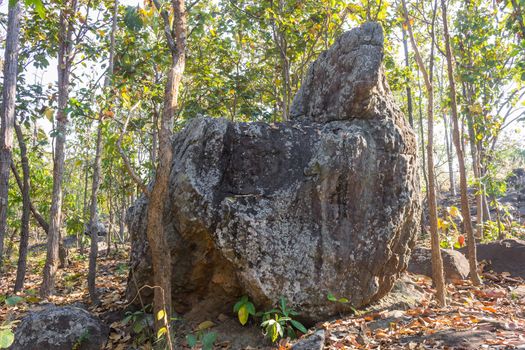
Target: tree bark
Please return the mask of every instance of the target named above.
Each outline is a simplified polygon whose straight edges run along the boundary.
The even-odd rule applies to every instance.
[[[276,21],[275,16],[271,18],[272,23],[273,37],[278,51],[281,63],[282,98],[282,120],[285,121],[289,120],[289,112],[291,101],[291,93],[290,70],[290,62],[287,54],[288,44],[283,32],[280,29]],[[279,0],[277,12],[282,15],[284,9],[284,0]],[[273,7],[273,0],[270,5]]]
[[[453,137],[458,161],[460,177],[461,209],[467,237],[469,268],[470,266],[470,278],[474,285],[479,285],[481,282],[477,270],[476,243],[472,226],[468,196],[468,189],[463,150],[461,147],[457,108],[456,95],[452,56],[448,27],[447,12],[445,0],[441,0],[442,17],[446,52],[447,69],[449,81],[450,93],[450,101],[453,129]]]
[[[56,118],[56,130],[54,154],[53,169],[53,185],[47,246],[46,262],[44,267],[43,280],[40,289],[40,293],[41,297],[47,297],[54,294],[56,272],[59,264],[59,242],[61,237],[60,233],[62,218],[62,198],[63,194],[62,183],[64,173],[65,149],[67,126],[68,121],[66,108],[68,103],[69,95],[69,84],[72,59],[71,55],[72,51],[72,37],[74,30],[74,16],[77,10],[77,0],[70,0],[69,5],[66,4],[60,13],[58,64],[57,66],[58,74],[58,108]]]
[[[92,189],[90,203],[90,214],[89,227],[91,239],[89,259],[88,280],[88,288],[91,301],[94,305],[100,304],[96,289],[96,267],[98,252],[98,203],[97,198],[100,185],[101,163],[102,142],[103,110],[100,110],[97,128],[96,150],[93,168]],[[110,87],[111,79],[113,73],[114,61],[115,34],[117,22],[118,6],[118,0],[114,0],[112,24],[110,39],[109,59],[108,70],[105,77],[104,84],[104,88]],[[109,250],[109,244],[107,249]]]
[[[27,263],[27,256],[29,236],[30,202],[30,176],[26,145],[23,138],[24,136],[19,125],[15,123],[14,127],[17,135],[20,151],[23,176],[22,196],[23,202],[21,224],[21,233],[19,247],[19,254],[17,266],[17,271],[14,289],[15,293],[22,290],[24,285]]]
[[[434,116],[433,105],[433,84],[432,80],[433,72],[435,33],[434,29],[437,7],[437,0],[434,2],[431,27],[431,48],[428,71],[426,69],[414,38],[411,24],[408,17],[408,11],[405,0],[402,1],[405,19],[411,43],[419,69],[423,76],[428,96],[427,111],[427,128],[428,126],[427,142],[428,187],[427,190],[429,210],[430,231],[432,256],[432,269],[433,281],[436,287],[436,296],[438,303],[442,306],[446,306],[446,292],[443,268],[443,260],[441,255],[438,229],[437,224],[437,208],[434,167],[433,154],[433,120]]]
[[[407,76],[405,80],[406,87],[407,103],[407,109],[410,127],[414,128],[413,113],[412,97],[412,93],[408,76]],[[405,66],[408,69],[410,69],[409,57],[408,44],[406,36],[406,30],[402,25],[402,36],[404,52]]]
[[[445,132],[445,140],[447,157],[449,176],[449,189],[451,196],[456,196],[456,189],[454,171],[453,162],[452,149],[450,138],[449,127],[446,115],[444,112],[443,117]]]
[[[13,134],[13,130],[15,114],[16,89],[18,66],[19,35],[20,31],[21,6],[20,1],[16,1],[13,5],[9,5],[5,52],[4,53],[4,77],[3,84],[2,103],[0,113],[1,124],[0,129],[0,231],[0,274],[3,267],[4,238],[7,230],[8,196],[9,178],[12,154]]]
[[[178,97],[180,85],[185,68],[185,58],[187,42],[187,20],[184,0],[172,0],[171,4],[173,12],[173,23],[171,27],[168,12],[162,10],[158,1],[154,0],[154,4],[161,13],[164,23],[164,29],[171,55],[171,62],[167,77],[163,108],[160,120],[160,127],[158,137],[159,145],[158,164],[156,170],[154,182],[149,197],[146,226],[148,242],[152,253],[153,277],[155,286],[153,303],[154,307],[154,315],[157,316],[161,310],[165,312],[165,317],[160,319],[155,316],[155,328],[158,330],[169,325],[171,310],[171,256],[163,223],[165,206],[165,200],[168,188],[170,172],[173,158],[172,139],[175,113],[178,105]],[[169,329],[167,335],[169,341]]]
[[[30,199],[30,210],[33,216],[39,225],[44,231],[47,236],[49,229],[49,225],[48,223],[38,211]],[[17,170],[13,163],[11,163],[11,170],[14,176],[17,183],[19,189],[22,194],[23,192],[23,183]],[[19,139],[19,142],[23,142],[23,143],[25,147],[25,142],[24,140],[20,141]]]

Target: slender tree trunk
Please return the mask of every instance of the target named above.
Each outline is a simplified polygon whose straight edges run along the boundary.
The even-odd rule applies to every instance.
[[[445,0],[441,0],[442,16],[446,51],[447,69],[449,81],[450,93],[450,100],[453,129],[453,137],[458,161],[460,177],[461,209],[464,222],[464,227],[466,231],[469,257],[470,277],[474,285],[479,285],[481,282],[477,270],[476,243],[472,226],[468,196],[468,189],[465,162],[460,140],[458,117],[457,108],[456,95],[452,56],[448,27],[447,12]]]
[[[173,22],[171,26],[168,13],[164,10],[160,10],[160,5],[158,1],[154,0],[154,4],[161,13],[164,23],[165,34],[171,54],[171,62],[167,77],[163,108],[160,121],[158,163],[155,175],[155,181],[149,194],[146,226],[148,242],[152,253],[153,277],[155,286],[154,293],[154,314],[158,315],[161,310],[165,312],[165,317],[160,319],[155,316],[155,326],[157,330],[168,325],[171,313],[171,255],[164,226],[165,199],[168,191],[169,177],[173,158],[172,139],[175,113],[178,106],[178,97],[180,85],[185,68],[185,61],[187,38],[186,10],[184,0],[172,0]]]
[[[99,300],[96,289],[96,268],[98,252],[98,228],[99,224],[98,211],[98,202],[97,198],[100,185],[101,163],[102,141],[103,111],[100,111],[97,129],[96,150],[93,170],[92,187],[90,205],[90,216],[89,227],[91,239],[89,259],[88,284],[88,288],[91,300],[94,305],[98,304]],[[109,87],[111,83],[111,78],[113,73],[114,61],[115,34],[117,22],[118,6],[118,0],[114,0],[112,27],[110,38],[109,63],[104,83],[105,88]],[[107,248],[109,251],[109,244]]]
[[[126,206],[126,202],[124,199],[122,202],[122,206],[120,210],[119,221],[119,239],[121,243],[124,243],[126,239],[125,238],[125,226]]]
[[[151,159],[151,163],[153,168],[155,167],[157,162],[158,144],[158,114],[157,107],[155,106],[153,111],[152,122],[152,140]]]
[[[100,184],[101,151],[102,145],[102,136],[101,119],[97,128],[96,153],[93,169],[92,190],[91,194],[89,230],[91,239],[89,258],[88,281],[88,288],[90,297],[92,304],[97,305],[99,300],[96,289],[96,265],[98,253],[98,226],[97,197]],[[99,116],[103,116],[101,112]]]
[[[445,140],[447,157],[449,176],[449,184],[450,182],[449,190],[451,195],[455,197],[456,195],[456,189],[454,172],[453,161],[452,149],[450,137],[448,121],[445,113],[444,112],[443,117],[445,129]]]
[[[426,170],[427,168],[426,164],[425,145],[424,129],[423,120],[422,104],[423,98],[420,80],[419,77],[419,69],[418,72],[418,79],[419,101],[418,106],[419,116],[419,120],[420,142],[422,161],[422,173],[426,188],[428,191],[428,179]]]
[[[13,5],[9,4],[6,43],[4,55],[4,75],[2,99],[2,103],[0,113],[1,124],[0,129],[0,227],[0,274],[3,267],[4,239],[7,229],[8,196],[9,180],[13,139],[13,129],[15,114],[16,89],[18,66],[19,35],[20,29],[21,7],[21,1],[16,1]]]
[[[469,138],[469,143],[472,161],[472,167],[474,176],[477,182],[481,181],[481,168],[479,158],[478,149],[476,143],[476,137],[474,129],[473,120],[471,115],[468,111],[466,114],[467,126]],[[483,224],[484,220],[483,211],[482,186],[481,188],[480,182],[476,187],[476,192],[475,196],[476,204],[476,217],[477,225],[476,234],[478,238],[483,238]],[[463,86],[463,92],[469,104],[473,104],[473,101],[471,88],[464,83]]]
[[[413,113],[412,94],[409,77],[407,76],[405,80],[406,87],[407,103],[407,107],[409,122],[412,128],[414,128]],[[406,35],[406,30],[402,25],[402,36],[404,52],[405,66],[409,71],[410,69],[408,45]]]
[[[434,117],[433,92],[433,84],[432,80],[433,72],[435,33],[434,29],[437,7],[437,0],[434,2],[431,29],[431,36],[432,40],[428,72],[425,67],[413,35],[412,28],[408,15],[408,11],[405,0],[402,0],[403,9],[410,39],[417,63],[423,76],[428,96],[427,112],[428,116],[427,154],[428,176],[428,187],[427,192],[428,196],[429,214],[432,257],[432,268],[433,280],[436,287],[436,296],[438,303],[442,306],[446,306],[446,292],[443,268],[443,262],[441,254],[438,229],[437,224],[437,206],[435,184],[434,164],[433,157],[433,121]]]
[[[39,225],[44,231],[47,236],[49,229],[49,225],[48,223],[38,211],[34,206],[34,205],[30,200],[30,210],[33,216]],[[11,170],[14,176],[17,183],[19,189],[22,194],[23,192],[23,183],[17,170],[13,163],[11,163]],[[25,148],[26,146],[25,141],[23,140],[18,140],[18,141],[23,143]]]
[[[56,131],[53,168],[53,186],[50,215],[50,224],[47,245],[47,251],[42,284],[40,290],[40,296],[45,297],[54,294],[56,272],[59,264],[59,249],[62,209],[62,196],[63,194],[62,183],[64,173],[65,151],[65,147],[67,127],[67,113],[66,109],[69,97],[69,86],[71,63],[72,41],[72,37],[74,29],[73,18],[77,8],[77,0],[71,0],[71,2],[62,9],[60,13],[58,67],[58,108],[56,118]]]
[[[17,266],[17,271],[14,289],[15,293],[22,290],[24,285],[27,263],[27,255],[29,236],[30,202],[30,176],[26,145],[23,138],[24,136],[19,124],[14,125],[18,140],[20,150],[22,170],[23,172],[23,182],[22,193],[23,203],[21,223],[21,233],[19,247],[19,254]]]
[[[18,232],[18,228],[15,227],[10,235],[6,246],[5,252],[5,256],[8,260],[10,258],[12,250],[14,243],[13,245],[14,238]]]
[[[88,196],[89,170],[89,163],[87,159],[87,154],[86,157],[86,163],[84,167],[85,172],[84,175],[83,208],[83,221],[85,222],[86,219],[88,214],[88,204],[87,200]],[[83,232],[79,235],[77,232],[77,242],[79,247],[80,253],[82,256],[85,254],[84,237],[84,232]],[[85,226],[85,231],[89,230],[89,227]]]
[[[286,122],[289,118],[289,112],[291,101],[291,90],[290,67],[290,63],[287,52],[288,43],[284,34],[280,29],[275,17],[272,17],[272,23],[273,37],[278,51],[281,63],[282,98],[282,120]],[[277,12],[281,14],[283,13],[285,4],[284,0],[279,0]],[[270,5],[273,7],[273,0]]]

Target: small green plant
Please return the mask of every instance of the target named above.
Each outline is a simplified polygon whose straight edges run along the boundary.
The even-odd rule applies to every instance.
[[[350,304],[348,303],[350,302],[348,298],[342,297],[338,298],[331,293],[328,293],[327,298],[329,301],[342,305]],[[349,305],[350,310],[355,314],[357,314],[357,311],[353,306]]]
[[[146,313],[142,310],[138,310],[140,311],[131,312],[131,311],[126,312],[126,316],[123,320],[122,323],[124,325],[130,324],[132,328],[133,332],[137,333],[135,334],[140,334],[147,328],[148,324],[146,317]]]
[[[330,301],[339,303],[344,304],[348,303],[349,301],[348,299],[343,297],[339,298],[336,298],[332,293],[328,293],[327,298]]]
[[[213,346],[217,338],[217,334],[214,332],[208,332],[204,333],[200,331],[196,333],[198,334],[190,334],[186,336],[187,344],[192,348],[193,348],[199,343],[201,344],[202,348],[202,350],[213,350]]]
[[[288,307],[285,297],[280,297],[278,308],[272,309],[263,313],[261,326],[264,330],[264,334],[274,342],[280,338],[287,337],[293,339],[298,338],[295,331],[297,330],[304,334],[308,331],[305,326],[298,321],[293,319],[294,315],[298,317],[299,313]]]
[[[119,263],[117,266],[116,270],[117,274],[122,275],[127,274],[128,272],[128,264],[126,263]]]
[[[5,304],[8,306],[14,306],[19,303],[24,301],[26,300],[22,297],[17,295],[13,295],[9,297],[6,297],[5,300]]]
[[[77,350],[85,343],[89,341],[89,330],[85,330],[80,336],[77,340],[73,345],[72,350]]]
[[[241,325],[245,325],[248,321],[249,315],[255,316],[256,314],[255,307],[253,303],[249,300],[248,296],[243,296],[234,306],[233,311],[237,314],[239,321]]]
[[[10,347],[14,341],[14,337],[13,328],[15,323],[13,322],[5,322],[0,325],[0,349],[6,349]]]

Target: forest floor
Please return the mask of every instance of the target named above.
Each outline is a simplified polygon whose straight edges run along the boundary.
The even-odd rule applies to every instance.
[[[416,285],[421,294],[418,305],[406,310],[385,310],[359,315],[345,316],[318,324],[311,330],[325,329],[325,349],[486,349],[525,348],[525,281],[505,274],[485,273],[483,286],[475,287],[466,281],[448,286],[450,305],[440,309],[432,299],[433,292],[430,279],[419,276],[409,275],[410,280]],[[57,279],[57,294],[47,300],[39,300],[38,293],[45,252],[34,252],[29,258],[25,289],[15,306],[9,306],[6,299],[12,295],[16,268],[13,264],[6,266],[6,272],[0,280],[0,322],[20,319],[26,313],[48,303],[60,305],[76,305],[87,308],[110,326],[111,331],[106,349],[152,349],[154,335],[146,328],[148,318],[139,312],[131,318],[125,296],[125,289],[127,278],[127,254],[122,251],[106,256],[103,251],[98,261],[97,285],[100,291],[101,303],[98,307],[90,307],[86,283],[88,262],[87,257],[81,257],[73,250],[69,256],[73,258],[69,267],[60,270]],[[221,327],[221,323],[231,322],[234,318],[230,316],[212,322],[206,332],[216,332],[218,337],[215,348],[238,350],[238,342],[227,340],[236,335],[230,326]],[[288,349],[292,345],[284,340],[275,346],[264,340],[255,322],[251,327],[251,338],[245,340],[252,344],[242,347],[246,349]],[[190,349],[180,344],[175,349]],[[224,338],[222,332],[231,332]]]

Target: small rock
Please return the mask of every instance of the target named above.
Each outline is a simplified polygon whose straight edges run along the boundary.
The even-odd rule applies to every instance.
[[[325,331],[321,329],[310,335],[302,339],[294,345],[292,346],[292,350],[320,350],[324,349],[325,337]]]
[[[40,311],[35,312],[31,312],[22,319],[15,332],[15,341],[10,349],[13,350],[43,350],[47,349],[60,350],[97,350],[103,347],[107,340],[109,329],[95,317],[85,310],[80,308],[67,306],[63,307],[49,306]]]
[[[467,259],[463,254],[458,251],[449,249],[442,249],[441,252],[443,260],[443,264],[445,277],[448,282],[467,279],[469,273],[469,264]],[[432,277],[432,267],[431,250],[426,248],[419,247],[414,249],[408,267],[407,271],[416,274]]]

